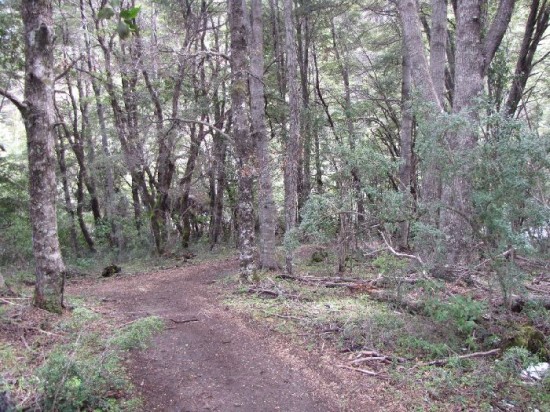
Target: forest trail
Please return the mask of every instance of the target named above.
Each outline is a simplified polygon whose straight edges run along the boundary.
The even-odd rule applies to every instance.
[[[119,277],[90,285],[75,286],[71,293],[92,295],[104,300],[109,309],[132,320],[145,316],[155,315],[165,319],[166,329],[154,339],[152,346],[144,351],[133,353],[128,365],[134,383],[144,399],[144,411],[294,411],[298,412],[319,411],[359,410],[342,401],[342,380],[324,370],[304,351],[298,347],[290,347],[267,330],[260,330],[232,313],[222,304],[223,286],[214,282],[238,270],[238,262],[234,259],[225,259],[140,275]],[[374,410],[363,403],[361,410]]]

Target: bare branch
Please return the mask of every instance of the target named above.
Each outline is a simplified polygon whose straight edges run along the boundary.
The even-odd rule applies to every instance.
[[[21,101],[12,94],[5,90],[1,88],[0,89],[0,95],[4,96],[6,98],[16,106],[23,116],[26,113],[27,107],[25,103]]]
[[[379,231],[380,234],[389,250],[396,256],[401,257],[405,257],[411,259],[417,260],[421,265],[425,265],[423,261],[419,256],[402,253],[397,252],[391,245],[387,240],[382,231]]]
[[[55,77],[55,81],[57,81],[64,77],[72,68],[75,64],[83,58],[83,56],[81,56],[71,62],[60,74]]]

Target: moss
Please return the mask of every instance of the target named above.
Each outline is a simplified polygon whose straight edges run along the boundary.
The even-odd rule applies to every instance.
[[[532,326],[523,326],[513,332],[504,342],[502,350],[506,350],[512,347],[522,347],[537,355],[542,359],[546,360],[550,360],[550,350],[546,347],[544,334],[540,331]]]

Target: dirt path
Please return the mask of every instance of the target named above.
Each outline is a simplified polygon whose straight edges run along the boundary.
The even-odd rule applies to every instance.
[[[297,348],[290,348],[265,331],[258,330],[230,312],[221,304],[222,286],[213,282],[238,269],[236,259],[205,263],[143,275],[116,278],[97,284],[78,287],[76,293],[91,294],[104,299],[111,308],[131,319],[149,315],[156,315],[166,319],[167,329],[155,338],[151,349],[133,354],[129,367],[134,382],[143,395],[146,411],[321,411],[358,410],[337,400],[342,397],[334,376],[326,376]]]

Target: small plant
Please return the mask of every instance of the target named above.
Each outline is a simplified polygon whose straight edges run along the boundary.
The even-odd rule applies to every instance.
[[[527,348],[515,347],[511,347],[504,352],[501,363],[502,369],[510,374],[516,375],[524,369],[539,362],[538,356],[532,354]]]
[[[112,343],[122,350],[139,349],[145,349],[147,346],[152,336],[163,329],[163,321],[158,317],[152,316],[150,317],[142,318],[126,326],[112,339]]]
[[[85,308],[76,308],[70,321],[64,322],[60,327],[74,336],[73,340],[54,349],[38,372],[41,384],[42,402],[44,410],[68,411],[92,410],[113,411],[120,411],[120,398],[132,388],[120,361],[120,352],[136,348],[145,348],[154,333],[162,330],[162,320],[157,317],[142,318],[124,327],[113,337],[109,339],[102,338],[101,335],[91,330],[91,324],[99,318],[97,314]],[[131,410],[132,402],[126,402],[123,410]]]
[[[401,302],[405,290],[402,280],[403,276],[406,274],[406,270],[408,266],[408,262],[405,261],[387,253],[382,253],[375,259],[374,259],[372,263],[379,271],[390,283],[395,289],[397,293],[397,301]]]
[[[102,410],[113,410],[111,401],[117,394],[127,390],[129,384],[126,379],[119,360],[114,354],[104,350],[97,353],[93,353],[93,348],[82,346],[77,343],[73,345],[63,345],[52,352],[46,362],[40,369],[38,374],[42,383],[43,399],[44,410],[74,411],[98,408]]]
[[[428,315],[438,322],[443,323],[448,323],[462,336],[467,338],[467,342],[470,346],[474,345],[472,334],[477,326],[476,322],[483,314],[487,309],[486,304],[472,299],[471,297],[466,297],[459,295],[451,297],[447,302],[442,302],[435,300],[429,302],[426,306],[426,311]]]

